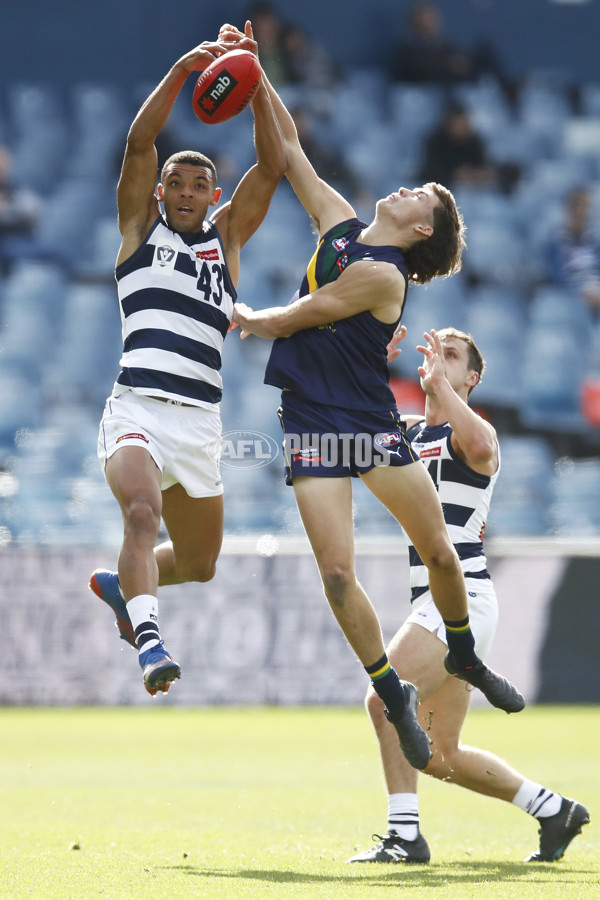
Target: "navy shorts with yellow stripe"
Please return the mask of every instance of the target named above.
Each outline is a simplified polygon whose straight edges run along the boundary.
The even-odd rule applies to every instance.
[[[376,410],[354,410],[313,402],[289,391],[283,391],[281,404],[278,413],[284,436],[285,481],[290,486],[295,476],[303,475],[335,478],[361,476],[377,466],[403,466],[419,460],[406,435],[405,427],[395,407]]]

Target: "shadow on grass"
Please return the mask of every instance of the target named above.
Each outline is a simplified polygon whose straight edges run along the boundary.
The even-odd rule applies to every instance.
[[[373,887],[402,882],[409,885],[429,887],[473,882],[531,882],[534,872],[536,883],[555,883],[558,879],[564,887],[568,883],[582,884],[582,876],[589,875],[597,876],[597,870],[566,868],[564,864],[546,863],[521,864],[509,862],[477,863],[465,862],[423,866],[408,866],[400,864],[382,867],[369,863],[368,875],[363,867],[348,874],[325,874],[290,870],[233,868],[229,869],[207,868],[186,864],[159,868],[168,869],[199,878],[245,879],[249,881],[260,881],[271,884],[281,883],[316,884],[365,884]]]

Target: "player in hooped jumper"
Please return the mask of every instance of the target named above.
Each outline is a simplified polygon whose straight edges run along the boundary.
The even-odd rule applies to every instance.
[[[484,658],[490,649],[498,617],[498,602],[487,567],[483,536],[493,490],[500,468],[500,453],[495,429],[467,405],[471,393],[480,382],[486,365],[472,337],[461,331],[449,328],[425,335],[428,344],[419,347],[425,358],[419,372],[426,399],[425,416],[406,416],[407,434],[438,490],[451,539],[459,554],[468,592],[469,613],[475,639],[476,652]],[[519,774],[503,760],[486,751],[459,743],[471,695],[466,685],[449,676],[443,665],[447,649],[442,618],[435,606],[428,583],[427,572],[413,546],[409,546],[410,577],[412,612],[392,639],[386,653],[401,677],[416,683],[421,701],[419,719],[432,740],[433,757],[424,772],[437,778],[511,803],[539,820],[540,847],[526,861],[552,861],[561,858],[570,842],[590,819],[584,805],[553,792]],[[427,863],[431,857],[428,843],[420,831],[417,771],[408,764],[399,749],[395,732],[385,718],[383,704],[373,689],[369,689],[365,703],[377,736],[388,795],[388,827],[375,846],[350,858],[348,862]],[[390,360],[400,352],[397,346],[407,333],[401,328],[390,345]]]
[[[264,380],[283,389],[280,416],[287,444],[294,444],[294,436],[317,437],[288,447],[287,472],[319,568],[325,595],[345,636],[367,672],[396,730],[406,759],[421,770],[430,762],[430,741],[417,720],[418,694],[412,682],[400,681],[385,652],[379,620],[355,573],[351,476],[359,477],[405,528],[427,568],[434,600],[444,619],[449,651],[446,663],[451,672],[479,687],[491,703],[509,712],[523,709],[524,700],[514,686],[485,666],[476,654],[469,622],[465,585],[458,557],[449,538],[436,490],[406,437],[389,384],[386,349],[400,320],[409,279],[419,284],[460,269],[464,226],[451,193],[437,183],[410,190],[403,187],[377,202],[374,220],[368,225],[359,221],[352,206],[317,174],[302,150],[292,117],[271,87],[271,98],[284,140],[288,179],[319,231],[318,245],[296,299],[287,306],[256,311],[237,303],[233,315],[244,333],[274,340]],[[338,435],[337,466],[332,466],[330,435]],[[236,29],[227,28],[219,37],[235,41]]]
[[[122,510],[124,533],[117,573],[99,569],[91,575],[90,588],[114,610],[121,636],[138,649],[145,687],[150,694],[166,693],[172,681],[180,676],[180,667],[164,647],[158,627],[157,587],[189,581],[207,582],[214,574],[223,534],[223,490],[219,469],[221,442],[221,349],[231,321],[240,267],[240,249],[261,224],[284,169],[283,149],[268,93],[260,86],[252,104],[257,162],[243,177],[230,200],[205,219],[221,198],[213,161],[193,150],[176,153],[164,163],[156,195],[157,157],[155,142],[189,73],[202,71],[227,49],[221,42],[204,42],[179,59],[144,103],[130,128],[117,193],[119,226],[122,237],[116,269],[124,342],[121,370],[107,403],[100,428],[98,450],[108,483]],[[256,54],[257,50],[248,21],[239,46]],[[170,540],[155,547],[162,515]]]

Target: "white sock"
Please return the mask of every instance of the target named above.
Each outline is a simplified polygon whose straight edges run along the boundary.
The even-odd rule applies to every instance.
[[[395,793],[388,795],[388,832],[396,832],[402,839],[411,841],[416,840],[419,832],[419,807],[417,793]]]
[[[531,815],[537,818],[544,818],[554,815],[559,812],[562,801],[561,795],[553,792],[545,788],[540,784],[525,779],[513,799],[512,803]]]
[[[135,634],[137,647],[140,654],[159,644],[161,639],[158,627],[158,602],[156,597],[142,594],[131,599],[127,604],[127,609]]]

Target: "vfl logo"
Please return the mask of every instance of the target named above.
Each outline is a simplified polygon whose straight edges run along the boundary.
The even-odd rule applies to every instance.
[[[167,245],[162,246],[157,248],[156,256],[158,264],[161,266],[166,266],[170,263],[172,259],[175,254],[175,250],[171,247]]]
[[[197,100],[198,106],[202,109],[204,113],[210,116],[215,113],[226,98],[234,89],[238,85],[238,81],[225,69],[211,82]]]
[[[177,251],[174,247],[164,244],[166,245],[156,246],[154,256],[152,267],[154,269],[158,269],[165,274],[172,274],[174,269],[177,257]]]
[[[332,245],[336,250],[341,251],[345,249],[349,245],[349,241],[346,237],[342,237],[336,239],[332,241]]]

